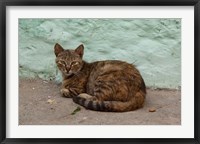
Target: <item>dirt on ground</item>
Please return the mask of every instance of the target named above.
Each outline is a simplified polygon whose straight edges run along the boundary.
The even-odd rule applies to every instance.
[[[119,113],[107,112],[101,112],[88,110],[76,104],[69,98],[62,97],[60,94],[60,85],[55,83],[54,81],[46,81],[39,79],[19,79],[19,125],[181,125],[181,90],[157,89],[147,89],[147,93],[145,106],[142,108],[134,111],[128,112]]]

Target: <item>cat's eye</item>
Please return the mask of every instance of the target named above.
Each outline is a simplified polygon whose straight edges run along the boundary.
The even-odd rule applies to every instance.
[[[62,63],[58,62],[57,63],[58,66],[62,66]]]
[[[79,64],[79,62],[72,62],[71,66],[72,64],[74,66]]]
[[[57,65],[58,67],[62,67],[62,65],[58,63]]]

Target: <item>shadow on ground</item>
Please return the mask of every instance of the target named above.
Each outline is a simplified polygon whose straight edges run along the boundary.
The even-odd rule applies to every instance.
[[[68,98],[61,97],[59,92],[60,86],[55,83],[56,82],[46,81],[39,79],[30,80],[26,79],[19,79],[19,124],[22,125],[181,125],[181,94],[180,90],[159,90],[147,89],[147,94],[145,106],[141,109],[134,111],[121,113],[101,112],[94,111],[88,110],[74,103],[73,103],[72,99]],[[155,111],[151,113],[149,110]]]

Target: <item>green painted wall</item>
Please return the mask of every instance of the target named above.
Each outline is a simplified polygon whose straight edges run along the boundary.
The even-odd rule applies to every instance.
[[[126,61],[130,63],[134,63],[140,71],[148,87],[161,88],[177,88],[181,86],[181,19],[19,19],[19,73],[20,77],[29,77],[27,78],[39,77],[43,79],[51,79],[59,82],[61,81],[61,77],[56,68],[55,63],[54,46],[57,42],[66,48],[74,48],[83,43],[85,47],[85,52],[84,59],[89,62],[98,60],[115,59]]]

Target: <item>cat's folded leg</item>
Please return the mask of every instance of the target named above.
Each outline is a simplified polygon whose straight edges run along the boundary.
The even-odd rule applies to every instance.
[[[77,96],[87,99],[92,98],[92,96],[86,93],[82,93]]]
[[[62,96],[66,97],[71,98],[75,96],[77,96],[81,93],[83,93],[83,89],[79,88],[72,88],[66,89],[68,88],[62,88],[61,91]]]
[[[62,88],[60,91],[62,96],[66,97],[71,98],[72,96],[69,90],[70,89]]]
[[[82,93],[77,96],[84,99],[93,100],[91,101],[96,101],[97,99],[97,97],[90,95],[86,93]]]

